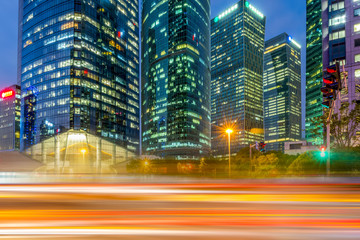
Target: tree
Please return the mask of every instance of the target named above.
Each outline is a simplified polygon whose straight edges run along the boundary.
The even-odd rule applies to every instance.
[[[298,175],[309,174],[317,174],[324,173],[325,171],[325,164],[324,164],[318,160],[317,152],[308,152],[298,156],[292,163],[289,167],[288,170],[288,174],[294,174]]]
[[[342,102],[340,108],[334,113],[330,119],[330,133],[334,140],[334,148],[348,148],[360,145],[360,137],[356,133],[360,125],[360,105],[355,101],[351,104],[348,102]],[[318,136],[322,134],[324,140],[326,136],[326,131],[322,131],[320,130],[325,129],[327,124],[328,109],[323,116],[317,117],[310,121],[316,126],[312,131],[313,134]]]
[[[268,153],[270,154],[265,154],[257,155],[259,156],[254,159],[255,166],[255,170],[254,174],[258,176],[264,177],[268,177],[270,175],[277,175],[279,174],[278,167],[279,159],[275,153]]]

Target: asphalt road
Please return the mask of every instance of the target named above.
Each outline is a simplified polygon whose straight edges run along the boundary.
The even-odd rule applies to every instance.
[[[106,183],[6,184],[0,185],[0,239],[133,239],[169,239],[173,240],[188,239],[205,239],[209,240],[222,239],[270,239],[274,240],[289,239],[360,239],[360,184],[353,181],[346,182],[316,183],[277,181],[250,182],[244,181],[209,181],[200,182],[144,183]]]

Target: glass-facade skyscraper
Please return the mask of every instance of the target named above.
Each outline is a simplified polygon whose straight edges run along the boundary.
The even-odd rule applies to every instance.
[[[312,133],[313,125],[310,120],[323,114],[322,104],[323,100],[321,91],[323,74],[322,71],[323,67],[322,56],[322,19],[321,0],[308,0],[306,3],[306,115],[305,132],[306,140],[321,145],[323,140],[318,138]]]
[[[174,157],[179,159],[198,158],[210,152],[210,52],[210,0],[143,0],[142,17],[142,136],[142,153],[148,155],[156,155],[162,157]]]
[[[20,12],[19,27],[20,31],[19,42],[19,79],[22,89],[22,109],[23,123],[21,127],[21,146],[23,150],[50,137],[70,130],[83,132],[109,141],[133,153],[138,152],[139,148],[139,31],[138,12],[139,4],[137,0],[128,1],[102,0],[19,0]]]
[[[233,128],[234,132],[231,137],[231,153],[234,154],[244,147],[249,147],[249,144],[253,144],[257,141],[263,141],[263,61],[264,47],[265,25],[266,18],[263,14],[247,1],[242,0],[229,8],[211,21],[211,39],[212,43],[211,50],[211,73],[212,77],[211,90],[212,98],[211,102],[212,120],[212,148],[214,156],[223,156],[228,154],[227,141],[225,130],[229,127]]]
[[[284,151],[284,142],[293,141],[301,141],[301,51],[301,46],[289,35],[284,33],[265,42],[264,65],[264,123],[266,151]]]

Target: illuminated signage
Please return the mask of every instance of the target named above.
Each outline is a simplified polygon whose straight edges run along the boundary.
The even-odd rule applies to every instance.
[[[263,19],[264,17],[264,15],[258,10],[248,2],[246,0],[245,5],[248,9],[249,8],[260,17]]]
[[[218,21],[232,12],[238,8],[238,4],[235,4],[235,5],[231,7],[222,13],[217,17],[214,19],[214,22],[218,22]]]
[[[2,92],[1,93],[1,98],[4,99],[9,98],[15,95],[15,92],[12,90],[6,90]]]
[[[293,44],[299,48],[301,48],[301,45],[294,40],[293,39],[290,35],[288,38],[289,42],[293,43]]]

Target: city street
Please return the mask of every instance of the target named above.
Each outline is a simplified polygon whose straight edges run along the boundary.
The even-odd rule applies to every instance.
[[[360,239],[360,186],[357,179],[348,179],[340,181],[327,181],[263,180],[249,181],[183,180],[159,179],[146,184],[144,179],[135,184],[129,180],[118,183],[108,183],[109,180],[98,183],[64,183],[46,184],[42,183],[30,184],[0,184],[0,239],[170,239],[174,240],[187,238],[188,239]]]

